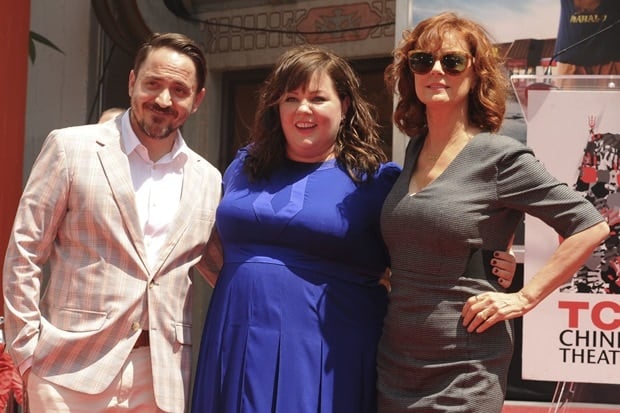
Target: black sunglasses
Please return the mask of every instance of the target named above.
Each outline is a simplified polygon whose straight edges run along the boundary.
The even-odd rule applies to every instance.
[[[464,71],[468,66],[468,62],[471,56],[469,54],[456,52],[448,52],[438,59],[444,72],[450,75],[458,75]],[[409,67],[414,74],[423,75],[429,73],[432,69],[436,60],[433,54],[427,52],[413,51],[408,52],[408,61]]]

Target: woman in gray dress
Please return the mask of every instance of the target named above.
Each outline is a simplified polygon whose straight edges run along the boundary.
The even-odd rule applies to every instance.
[[[508,83],[488,35],[480,25],[451,13],[443,13],[423,21],[411,31],[405,33],[400,47],[395,50],[393,63],[386,69],[387,84],[399,95],[394,117],[397,128],[412,138],[407,149],[403,171],[385,202],[381,220],[382,232],[390,253],[392,271],[390,301],[378,355],[379,412],[501,412],[505,392],[507,372],[513,349],[512,319],[522,316],[568,279],[608,234],[609,228],[600,213],[577,193],[550,175],[529,149],[514,139],[496,134],[503,120]],[[485,266],[487,251],[505,249],[525,213],[538,217],[555,229],[564,240],[546,264],[516,293],[503,293]]]

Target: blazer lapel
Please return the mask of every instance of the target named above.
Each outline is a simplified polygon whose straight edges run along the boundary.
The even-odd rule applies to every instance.
[[[131,241],[137,252],[147,273],[150,272],[148,264],[143,234],[139,224],[139,216],[136,208],[135,193],[131,177],[127,155],[122,150],[120,144],[120,136],[106,141],[98,141],[102,148],[98,151],[98,156],[121,215],[126,225]]]

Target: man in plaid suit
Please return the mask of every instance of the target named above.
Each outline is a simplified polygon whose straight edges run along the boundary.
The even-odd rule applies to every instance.
[[[49,134],[34,165],[20,201],[5,260],[3,281],[6,315],[6,333],[9,350],[24,378],[32,412],[181,412],[187,407],[190,386],[192,309],[190,268],[203,258],[220,197],[221,176],[218,170],[185,145],[179,127],[197,110],[205,94],[206,65],[203,53],[191,39],[177,33],[154,34],[138,52],[129,79],[130,110],[105,123],[54,130]],[[42,275],[45,263],[51,268],[47,285],[43,290]]]

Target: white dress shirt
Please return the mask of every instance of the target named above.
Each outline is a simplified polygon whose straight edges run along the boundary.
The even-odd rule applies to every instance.
[[[188,158],[186,144],[180,132],[171,151],[156,162],[151,161],[146,147],[142,145],[130,125],[130,111],[123,113],[121,136],[124,151],[128,156],[138,212],[149,262],[151,268],[156,264],[159,252],[166,240],[169,230],[178,208],[180,200],[183,182],[183,168]]]

